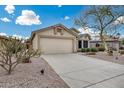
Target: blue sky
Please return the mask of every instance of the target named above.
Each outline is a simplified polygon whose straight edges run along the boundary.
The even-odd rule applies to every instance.
[[[77,5],[71,6],[72,5],[65,6],[67,5],[61,6],[56,5],[42,6],[44,5],[40,6],[35,5],[33,6],[29,5],[25,6],[19,5],[21,6],[0,6],[0,33],[5,33],[10,36],[13,35],[19,35],[25,37],[29,37],[32,31],[46,27],[52,25],[56,24],[61,23],[67,27],[75,27],[74,22],[74,18],[80,15],[81,11],[82,11],[88,8],[88,6],[81,6]],[[123,33],[123,31],[120,32]]]
[[[0,12],[1,10],[0,16],[1,20],[0,21],[0,33],[6,33],[8,35],[12,35],[16,34],[17,35],[21,35],[27,37],[25,36],[30,36],[31,32],[38,29],[52,25],[59,23],[61,23],[68,27],[69,27],[69,28],[74,26],[74,18],[79,15],[82,10],[85,9],[86,6],[59,6],[55,5],[43,6],[29,6],[31,5],[24,6],[20,5],[22,6],[14,6],[14,8],[11,6],[7,8],[7,6],[0,6]],[[22,14],[22,10],[23,11],[27,12],[25,11],[26,9],[29,14],[32,11],[35,13],[35,18],[37,15],[38,19],[37,21],[36,19],[37,22],[38,20],[41,21],[38,23],[36,22],[36,24],[34,23],[33,25],[33,23],[29,25],[27,24],[19,24],[19,22],[22,22],[20,18],[20,20],[16,25],[16,22],[18,17],[23,15]],[[22,16],[22,20],[24,21],[23,18]],[[8,19],[10,20],[5,20]],[[29,10],[30,12],[28,12]]]

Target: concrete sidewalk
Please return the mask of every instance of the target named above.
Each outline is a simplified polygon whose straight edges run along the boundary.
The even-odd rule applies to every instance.
[[[52,67],[60,76],[70,87],[80,88],[81,87],[103,87],[107,88],[116,87],[120,87],[118,88],[124,87],[124,65],[117,64],[110,62],[104,61],[99,59],[88,57],[82,55],[76,54],[59,54],[55,55],[42,55],[42,56]]]

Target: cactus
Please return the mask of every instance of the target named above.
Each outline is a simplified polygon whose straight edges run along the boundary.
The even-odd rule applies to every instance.
[[[3,39],[1,40],[0,55],[0,66],[5,70],[9,73],[7,74],[11,74],[11,73],[15,68],[17,65],[23,62],[25,58],[28,58],[30,60],[31,57],[38,56],[40,55],[40,53],[37,49],[36,51],[31,48],[27,49],[26,45],[27,44],[23,43],[23,40],[19,40],[15,38],[10,37],[7,39]]]

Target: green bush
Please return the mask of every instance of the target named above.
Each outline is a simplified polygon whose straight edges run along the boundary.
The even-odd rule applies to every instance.
[[[15,47],[12,51],[14,55],[16,52],[20,52],[22,49],[20,46],[18,47],[15,49]]]
[[[105,51],[105,48],[104,47],[100,47],[99,46],[98,51]]]
[[[82,47],[81,52],[98,52],[98,49],[96,48],[83,48]]]
[[[86,50],[87,49],[83,48],[82,47],[81,52],[86,52]]]
[[[90,48],[83,48],[82,47],[81,52],[90,52]]]
[[[90,48],[91,52],[97,52],[99,51],[95,48],[91,48],[91,50]]]
[[[86,52],[90,52],[92,50],[90,48],[86,48],[85,50]]]

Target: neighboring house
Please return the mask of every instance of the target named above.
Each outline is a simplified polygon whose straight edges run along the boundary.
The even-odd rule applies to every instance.
[[[3,39],[7,40],[8,38],[5,36],[1,36],[0,34],[0,40],[4,40]]]
[[[112,37],[105,35],[104,37],[106,41],[108,48],[110,48],[114,50],[118,50],[120,46],[120,42],[118,38],[116,37]],[[100,36],[96,36],[98,37],[94,38],[94,41],[93,39],[91,40],[90,41],[90,47],[93,48],[99,47],[102,46],[102,41],[100,40]]]
[[[38,31],[33,31],[31,35],[31,39],[30,39],[32,47],[36,50],[36,49],[40,49],[43,54],[48,54],[65,53],[71,53],[76,52],[82,48],[95,48],[101,46],[102,42],[99,40],[91,40],[91,36],[88,34],[80,34],[80,32],[74,28],[70,28],[70,29],[61,24],[57,24],[57,25],[52,26],[37,30]],[[119,47],[119,41],[116,39],[111,39],[110,41],[110,38],[108,39],[107,40],[108,47],[115,49],[118,49]]]
[[[5,36],[0,36],[0,49],[1,47],[1,40],[7,40],[9,39]]]
[[[74,31],[76,30],[71,31],[73,30],[69,29],[63,25],[62,24],[59,24],[45,28],[35,31],[32,32],[31,39],[32,47],[35,49],[40,49],[43,54],[49,54],[53,53],[51,54],[58,53],[70,53],[77,52],[77,36],[78,38],[77,32]]]
[[[107,40],[106,42],[108,46],[108,48],[110,48],[114,50],[115,50],[119,49],[120,45],[120,42],[117,40]],[[93,48],[99,47],[102,46],[102,41],[98,40],[91,40],[90,43],[90,47]]]

